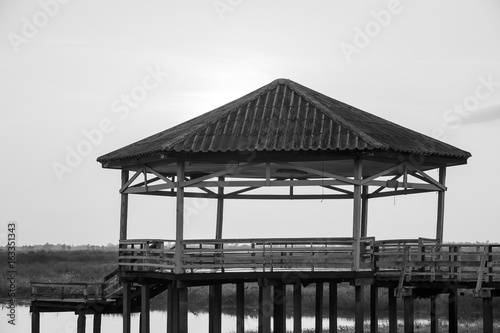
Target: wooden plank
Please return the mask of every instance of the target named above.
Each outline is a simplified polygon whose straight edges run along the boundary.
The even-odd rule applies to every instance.
[[[296,283],[292,286],[294,287],[293,296],[293,332],[296,333],[302,333],[302,286],[300,283]]]
[[[338,293],[338,286],[336,282],[329,282],[329,332],[332,333],[337,333],[338,331],[338,324],[337,320],[338,316],[338,305],[337,301]]]
[[[236,286],[236,333],[244,333],[245,331],[244,318],[245,320],[245,297],[244,292],[245,288],[244,283],[237,283]]]
[[[441,169],[446,169],[446,167],[440,167],[439,170],[439,181],[437,181],[423,171],[419,169],[415,166],[410,164],[406,164],[409,169],[419,174],[426,179],[428,183],[432,184],[437,187],[438,187],[440,191],[446,191],[446,187],[444,183],[441,178]]]
[[[185,166],[185,162],[179,159],[177,163],[177,176],[178,182],[177,193],[176,216],[176,230],[175,265],[175,273],[179,274],[183,272],[182,263],[182,249],[184,221],[184,187],[181,186],[181,179],[184,179]]]
[[[322,333],[323,331],[323,284],[322,282],[318,282],[314,285],[316,286],[315,295],[315,332],[318,333]]]
[[[160,179],[164,181],[164,182],[168,184],[175,185],[172,181],[161,174],[149,166],[147,164],[145,167],[145,170],[150,171],[148,172],[152,173]]]
[[[439,191],[438,194],[437,220],[436,231],[436,239],[441,243],[443,242],[444,226],[444,220],[445,198],[445,191]],[[440,167],[439,170],[439,183],[444,186],[446,181],[446,167]]]
[[[121,197],[120,220],[120,229],[119,240],[127,240],[127,231],[128,209],[128,194],[124,193],[121,193]],[[126,188],[129,181],[129,170],[121,170],[121,178],[122,188]],[[139,172],[134,175],[135,177],[132,181],[138,176]]]
[[[132,182],[141,174],[142,174],[142,170],[136,171],[136,172],[129,180],[129,171],[125,169],[122,169],[121,173],[122,177],[122,186],[119,191],[122,195],[123,194]]]
[[[328,172],[326,172],[323,170],[318,170],[307,167],[301,166],[291,163],[276,160],[272,160],[272,162],[284,168],[293,169],[301,171],[326,178],[331,178],[340,181],[344,184],[355,185],[359,185],[361,181],[357,180],[348,178]]]

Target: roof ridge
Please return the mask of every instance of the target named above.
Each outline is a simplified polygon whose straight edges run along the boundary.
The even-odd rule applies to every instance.
[[[358,136],[370,146],[374,148],[385,148],[387,147],[375,139],[371,136],[361,131],[357,130],[353,124],[342,117],[332,112],[320,101],[319,101],[306,90],[310,89],[291,80],[286,80],[286,84],[300,95],[301,95],[313,104],[316,108],[320,110],[334,120],[340,123],[350,131]],[[327,96],[318,92],[315,92],[331,100],[342,104],[347,106],[352,109],[362,111],[347,104]]]

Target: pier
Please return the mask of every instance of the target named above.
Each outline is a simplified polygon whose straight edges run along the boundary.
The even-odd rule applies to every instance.
[[[404,300],[404,333],[414,332],[414,299],[429,298],[431,332],[438,332],[436,313],[436,296],[443,294],[449,295],[449,332],[457,332],[459,292],[465,289],[473,290],[475,296],[483,300],[483,328],[485,333],[493,332],[492,298],[500,295],[500,244],[448,244],[443,241],[447,168],[466,164],[470,153],[410,130],[321,94],[289,80],[279,79],[239,99],[177,126],[100,157],[103,168],[121,170],[121,183],[118,187],[121,200],[118,269],[106,276],[101,284],[52,284],[32,283],[32,333],[40,331],[40,312],[71,311],[77,314],[78,332],[85,332],[86,314],[94,314],[93,332],[100,332],[101,315],[120,312],[123,316],[123,332],[149,333],[150,299],[162,292],[167,292],[167,333],[188,333],[188,288],[196,286],[209,286],[209,333],[221,333],[222,284],[236,284],[235,298],[237,333],[245,332],[244,289],[246,283],[259,283],[259,332],[302,332],[302,288],[313,283],[316,287],[316,332],[322,332],[324,285],[329,285],[328,305],[329,332],[337,332],[337,284],[348,282],[355,291],[355,332],[362,333],[365,320],[370,319],[370,332],[378,332],[378,298],[380,287],[389,290],[389,332],[397,332],[397,297]],[[348,200],[352,206],[352,219],[342,222],[352,224],[352,237],[274,238],[229,239],[223,237],[225,200],[291,200],[298,206],[302,200]],[[369,230],[369,203],[378,198],[437,192],[436,237],[392,240],[377,239],[375,230]],[[132,239],[128,237],[128,195],[160,196],[176,202],[176,232],[166,239]],[[217,201],[217,214],[205,217],[214,224],[214,237],[210,239],[188,239],[184,238],[185,198],[198,198]],[[286,303],[293,304],[293,327],[285,327]],[[140,312],[140,328],[131,327],[130,314]],[[369,308],[364,309],[365,288],[370,288]],[[320,187],[323,194],[297,190]],[[293,299],[286,299],[286,286],[293,288]],[[263,188],[276,190],[262,192]]]

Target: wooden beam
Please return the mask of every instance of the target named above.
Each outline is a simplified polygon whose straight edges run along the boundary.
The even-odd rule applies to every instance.
[[[223,226],[224,206],[224,188],[219,186],[218,190],[217,203],[216,230],[215,235],[215,239],[222,239]],[[223,176],[219,177],[219,181],[224,181],[224,177]]]
[[[353,206],[353,238],[355,239],[353,255],[354,255],[353,270],[358,272],[360,268],[360,249],[361,227],[361,200],[362,202],[361,194],[361,185],[354,185],[353,198],[354,199]],[[360,158],[356,158],[354,161],[354,177],[359,183],[362,178],[362,162]]]
[[[77,333],[85,333],[86,327],[86,315],[84,314],[80,314],[78,315],[77,326]]]
[[[244,163],[239,165],[235,168],[233,169],[227,168],[224,170],[220,171],[207,175],[188,181],[183,185],[186,187],[190,187],[205,181],[209,179],[227,175],[230,174],[234,175],[239,173],[241,171],[249,167],[258,165],[264,163],[260,161],[256,162],[252,162]]]
[[[188,333],[188,291],[187,287],[181,287],[183,288],[178,288],[178,301],[179,299],[178,308],[179,308],[178,312],[179,320],[178,329],[178,333]]]
[[[184,188],[181,181],[184,177],[185,169],[185,163],[183,160],[179,159],[177,163],[177,173],[178,185],[177,189],[176,220],[176,237],[175,260],[175,273],[179,274],[183,272],[182,264],[183,242],[184,213]]]
[[[482,299],[483,307],[483,332],[486,333],[493,333],[494,331],[494,323],[493,310],[492,297],[485,297]]]
[[[315,333],[322,333],[323,331],[323,282],[318,282],[314,285],[316,285],[315,300]]]
[[[378,287],[375,285],[371,285],[370,288],[370,333],[378,333],[378,306],[379,308],[378,301]]]
[[[210,285],[209,288],[209,333],[221,333],[222,329],[222,285],[218,284],[216,285]]]
[[[362,184],[365,185],[374,180],[378,178],[386,175],[399,168],[406,163],[404,162],[402,162],[398,164],[393,166],[374,175],[367,178],[363,179]]]
[[[351,195],[353,194],[353,192],[339,187],[333,186],[324,185],[320,187],[326,188],[337,192],[338,192]]]
[[[438,319],[436,305],[436,295],[431,295],[430,300],[430,329],[431,333],[438,333],[438,326],[439,328]]]
[[[327,195],[305,194],[292,194],[294,195],[286,194],[256,194],[252,195],[250,194],[248,195],[235,195],[237,196],[226,195],[225,198],[228,199],[262,200],[307,200],[330,199],[334,200],[338,199],[352,199],[352,195],[336,194]]]
[[[150,286],[148,285],[141,285],[141,320],[140,325],[141,329],[141,333],[149,333],[150,331],[150,296],[151,298],[150,291]]]
[[[128,194],[125,193],[121,193],[121,197],[120,220],[120,236],[119,240],[126,240],[127,238],[127,231],[128,209]],[[126,187],[125,186],[129,181],[129,171],[127,170],[122,170],[121,173],[121,181],[122,187]]]
[[[248,187],[243,189],[231,192],[226,194],[226,196],[232,196],[247,192],[260,188],[261,187]]]
[[[245,320],[245,296],[244,292],[245,288],[244,283],[237,283],[236,286],[236,333],[244,333],[245,331],[244,318]]]
[[[294,289],[293,294],[293,332],[296,333],[302,333],[302,285],[298,282],[293,285]]]
[[[359,181],[358,181],[338,175],[320,170],[313,169],[308,167],[301,166],[291,163],[273,160],[273,163],[288,169],[294,169],[326,178],[331,178],[340,181],[343,185],[347,184],[354,185],[359,184]]]
[[[360,286],[356,285],[355,288],[355,333],[364,333],[364,316],[363,295],[363,290],[364,286]]]
[[[123,303],[123,333],[131,333],[131,287],[129,282],[128,281],[124,281],[123,283],[122,281],[123,297],[122,295]]]
[[[168,284],[167,295],[167,333],[174,333],[175,329],[174,328],[174,321],[176,321],[174,314],[177,308],[177,306],[175,303],[175,296],[174,294],[175,282],[173,281]]]
[[[397,300],[395,294],[395,288],[393,287],[389,287],[388,290],[389,315],[389,333],[397,333]]]
[[[145,170],[153,174],[164,181],[165,183],[174,185],[174,183],[169,179],[158,172],[152,168],[147,165],[145,166]]]
[[[40,313],[38,310],[34,310],[31,315],[31,333],[40,333]]]
[[[286,285],[278,284],[273,286],[273,322],[274,326],[273,333],[286,333]]]
[[[374,198],[389,197],[393,196],[408,195],[414,194],[425,193],[434,192],[434,190],[418,190],[414,189],[412,190],[396,190],[384,192],[380,192],[375,194],[373,193],[368,195],[368,199]]]
[[[444,183],[441,182],[441,180],[437,181],[433,178],[431,177],[423,171],[412,165],[408,163],[407,162],[407,167],[423,177],[424,177],[429,184],[432,184],[439,188],[442,191],[446,191],[446,187]],[[441,170],[442,168],[446,169],[446,167],[440,167],[439,169]]]
[[[265,284],[259,285],[259,309],[258,316],[259,314],[258,323],[258,333],[271,333],[271,306],[272,302],[271,295],[271,287],[267,283],[263,283]]]
[[[102,313],[94,313],[93,318],[93,333],[101,333]]]
[[[444,220],[445,198],[445,192],[441,190],[438,194],[437,220],[436,234],[436,238],[440,244],[443,242],[444,224]],[[446,177],[446,167],[441,167],[439,170],[439,181],[443,186],[445,185]]]
[[[119,192],[122,193],[127,190],[127,189],[132,182],[142,173],[142,170],[136,172],[132,177],[133,178],[128,179],[129,175],[129,170],[122,169],[122,186]],[[125,183],[123,180],[124,178],[124,174],[126,174],[126,179]]]
[[[413,295],[409,295],[404,297],[403,296],[404,308],[404,333],[414,333],[414,300]],[[455,331],[450,331],[453,332],[457,332]]]
[[[337,282],[329,282],[329,332],[332,333],[337,333],[338,329],[338,324],[337,320],[338,316],[338,305],[337,301],[338,295],[338,287]]]
[[[457,294],[455,290],[454,290],[449,293],[448,300],[448,309],[449,331],[451,332],[457,332],[458,330],[458,309]]]
[[[361,213],[361,237],[367,237],[367,233],[368,213],[368,197],[369,187],[367,186],[363,186],[362,188],[362,192]]]

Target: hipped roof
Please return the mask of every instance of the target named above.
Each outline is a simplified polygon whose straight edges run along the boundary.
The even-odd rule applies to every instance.
[[[470,153],[346,104],[287,79],[278,79],[240,98],[218,108],[166,130],[99,157],[97,160],[102,163],[159,154],[165,155],[183,153],[218,153],[244,151],[267,151],[271,152],[288,151],[378,151],[464,159],[471,157]]]

